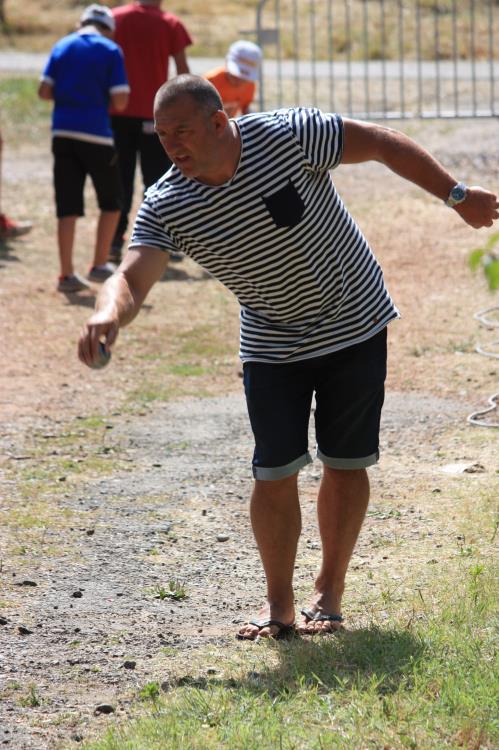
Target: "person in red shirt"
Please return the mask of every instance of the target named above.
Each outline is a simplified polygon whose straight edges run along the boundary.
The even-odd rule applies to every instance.
[[[114,40],[123,50],[127,75],[131,90],[127,107],[121,112],[111,110],[112,124],[124,191],[124,206],[113,241],[109,260],[115,263],[120,262],[133,196],[137,155],[139,155],[143,183],[145,189],[156,182],[171,165],[154,131],[153,102],[157,90],[168,78],[170,56],[174,61],[177,74],[190,73],[185,50],[192,43],[192,39],[181,21],[174,15],[161,9],[161,0],[138,0],[112,9],[116,25]]]
[[[221,97],[226,113],[229,117],[235,117],[242,114],[247,114],[255,95],[255,82],[258,78],[262,57],[262,53],[259,46],[249,41],[240,40],[233,43],[229,48],[225,64],[206,73],[204,77],[214,85]]]
[[[1,179],[3,142],[1,129],[0,132],[0,244],[4,243],[6,240],[15,238],[24,235],[30,231],[32,227],[32,223],[27,221],[18,222],[11,219],[2,212],[1,207]]]

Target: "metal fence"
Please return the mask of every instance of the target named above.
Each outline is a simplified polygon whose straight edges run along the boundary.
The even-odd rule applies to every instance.
[[[263,47],[264,56],[259,89],[259,105],[262,110],[291,105],[317,106],[358,118],[373,119],[499,117],[499,105],[497,101],[499,73],[499,52],[495,48],[499,41],[499,0],[260,0],[257,7],[255,29],[248,33]]]

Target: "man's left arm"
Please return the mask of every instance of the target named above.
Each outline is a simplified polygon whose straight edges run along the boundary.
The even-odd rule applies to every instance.
[[[41,99],[49,101],[54,99],[53,83],[52,84],[45,80],[41,80],[39,84],[38,91],[38,95]]]
[[[176,70],[177,75],[185,74],[190,72],[186,54],[185,49],[172,56],[175,62]]]
[[[425,149],[403,133],[377,124],[348,119],[344,119],[344,143],[341,163],[346,164],[358,163],[373,160],[381,162],[398,175],[414,183],[443,201],[447,200],[453,187],[459,182]],[[499,216],[499,201],[495,194],[478,186],[468,187],[465,200],[453,207],[465,222],[475,228],[490,227]]]

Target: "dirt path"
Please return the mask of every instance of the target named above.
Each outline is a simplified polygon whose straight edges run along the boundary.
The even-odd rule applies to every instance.
[[[2,572],[7,607],[0,631],[0,666],[4,677],[1,742],[13,748],[48,748],[87,735],[103,723],[94,713],[97,705],[108,704],[125,716],[137,687],[153,681],[167,682],[180,673],[189,674],[189,654],[197,649],[231,644],[236,626],[262,601],[263,581],[247,518],[250,442],[243,398],[233,396],[163,405],[146,418],[113,418],[106,425],[113,428],[110,443],[127,470],[117,470],[92,482],[66,478],[65,491],[49,498],[66,521],[39,531],[32,541],[28,564],[19,567],[6,560]],[[367,565],[371,571],[390,565],[385,546],[372,547],[372,536],[378,534],[379,515],[385,513],[382,533],[408,535],[431,523],[431,512],[400,510],[390,520],[384,488],[394,478],[397,455],[411,456],[400,470],[406,477],[412,472],[431,474],[437,470],[432,444],[460,420],[464,405],[430,396],[390,394],[382,420],[387,469],[373,470],[374,502],[352,565],[353,571]],[[309,592],[313,567],[318,563],[319,548],[313,510],[313,496],[320,475],[317,462],[303,472],[301,479],[305,521],[296,580],[297,592]],[[180,601],[156,598],[159,590],[174,580],[185,586],[187,597]],[[354,610],[348,620],[353,628],[368,624],[370,615]],[[31,685],[41,702],[39,706],[19,705],[19,699],[29,700]]]
[[[121,335],[110,367],[103,373],[87,372],[74,356],[76,333],[94,302],[94,294],[65,299],[54,291],[56,267],[51,206],[45,198],[51,182],[49,154],[35,145],[6,161],[6,193],[18,197],[17,213],[33,217],[37,226],[31,236],[0,251],[0,289],[4,361],[0,373],[1,436],[0,569],[0,743],[16,750],[45,750],[76,745],[115,717],[127,717],[140,687],[153,680],[167,684],[198,673],[193,665],[199,655],[206,674],[212,648],[238,653],[233,630],[262,602],[263,580],[247,518],[251,445],[237,370],[237,305],[189,260],[170,270],[167,284],[158,284],[139,319]],[[372,504],[350,571],[345,610],[352,628],[383,618],[380,592],[425,584],[432,563],[453,557],[461,521],[451,514],[455,493],[475,493],[495,472],[494,433],[466,427],[465,416],[498,387],[497,364],[474,354],[474,343],[487,336],[472,318],[473,311],[491,303],[482,278],[470,276],[464,259],[488,234],[471,232],[433,200],[374,166],[338,172],[336,182],[381,259],[390,290],[403,311],[403,320],[391,327],[389,392],[383,419],[381,464],[372,470]],[[495,185],[490,156],[498,152],[495,123],[455,124],[442,123],[419,129],[420,140],[445,155],[453,153],[461,179]],[[296,574],[297,604],[305,603],[320,553],[312,505],[320,470],[316,461],[301,476],[304,523]],[[89,219],[79,227],[76,254],[80,269],[87,263],[94,224],[92,200],[89,196]],[[95,707],[103,703],[115,708],[113,716],[95,715]],[[449,474],[452,463],[475,468],[474,473]],[[187,597],[178,601],[168,596],[170,583],[178,593],[183,586]],[[474,153],[464,159],[465,141]],[[380,194],[372,200],[373,183]]]

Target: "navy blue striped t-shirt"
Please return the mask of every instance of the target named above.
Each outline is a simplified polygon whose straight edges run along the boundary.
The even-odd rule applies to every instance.
[[[243,361],[272,362],[292,362],[324,355],[368,339],[399,315],[384,284],[382,272],[368,244],[338,195],[329,172],[340,163],[343,149],[343,125],[341,116],[310,108],[294,108],[244,116],[237,120],[242,146],[240,162],[231,180],[219,186],[211,186],[186,177],[174,166],[148,191],[137,216],[130,247],[147,246],[184,253],[194,259],[235,294],[241,306],[240,356]]]

